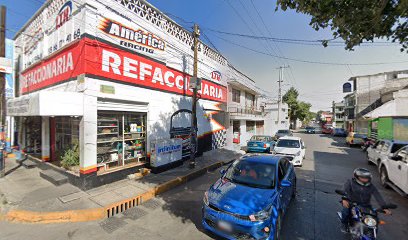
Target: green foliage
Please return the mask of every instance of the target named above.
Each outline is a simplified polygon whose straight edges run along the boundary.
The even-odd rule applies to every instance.
[[[302,121],[303,121],[309,116],[311,105],[310,103],[302,102],[297,99],[299,95],[298,91],[293,87],[291,87],[285,94],[282,98],[283,102],[287,103],[290,109],[289,114],[289,116],[292,121],[296,121],[298,119]]]
[[[297,11],[312,16],[309,25],[317,31],[322,28],[330,28],[333,33],[334,38],[342,38],[345,42],[347,50],[353,50],[354,47],[365,41],[372,41],[376,38],[385,38],[394,42],[399,42],[402,46],[401,51],[408,50],[408,0],[383,0],[379,1],[367,0],[277,0],[277,5],[276,10],[280,8],[285,11],[288,9],[293,9]],[[323,46],[330,45],[330,40],[328,41],[322,41]]]
[[[77,144],[75,144],[70,148],[66,150],[65,150],[64,154],[61,158],[61,166],[62,166],[67,169],[68,169],[73,166],[77,166],[80,164],[79,159],[79,148]]]

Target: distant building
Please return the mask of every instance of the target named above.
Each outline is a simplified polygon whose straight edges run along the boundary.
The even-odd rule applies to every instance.
[[[338,102],[337,103],[333,101],[332,112],[333,110],[333,127],[339,128],[343,128],[345,127],[344,120],[344,112],[345,106],[344,101]]]
[[[396,91],[403,88],[408,85],[408,70],[401,71],[394,71],[374,74],[370,75],[356,76],[350,78],[349,81],[353,82],[353,92],[345,96],[344,100],[345,104],[345,116],[346,128],[350,131],[356,131],[364,133],[368,132],[368,120],[362,116],[365,115],[383,104],[381,97],[381,93]]]

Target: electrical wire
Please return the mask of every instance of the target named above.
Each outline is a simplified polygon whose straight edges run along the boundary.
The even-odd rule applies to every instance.
[[[349,65],[361,66],[374,65],[383,65],[392,64],[407,63],[408,61],[387,62],[383,62],[365,63],[345,63],[329,62],[317,61],[302,59],[293,58],[285,57],[280,57],[280,56],[267,53],[261,51],[256,49],[250,48],[246,46],[239,44],[218,36],[215,36],[218,38],[233,45],[235,45],[253,52],[277,58],[280,58],[292,61],[306,63],[312,64],[331,65],[338,65],[342,66]]]

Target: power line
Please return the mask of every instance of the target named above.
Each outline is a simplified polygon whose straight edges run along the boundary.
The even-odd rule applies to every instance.
[[[390,64],[407,63],[408,61],[390,62],[385,62],[365,63],[344,63],[330,62],[316,61],[301,59],[285,57],[280,57],[280,56],[267,53],[239,44],[226,39],[218,36],[215,37],[219,38],[224,41],[229,43],[246,49],[260,54],[267,55],[277,58],[280,58],[292,61],[299,62],[314,64],[329,65],[342,65],[340,66],[351,65],[361,66],[372,65],[383,65]]]
[[[240,33],[236,33],[223,31],[211,28],[208,28],[204,27],[206,30],[221,34],[234,36],[263,40],[271,40],[277,42],[293,44],[309,45],[313,45],[317,46],[322,45],[323,42],[327,41],[332,44],[335,44],[333,45],[328,45],[331,46],[343,46],[345,42],[338,41],[334,41],[335,39],[324,40],[322,39],[315,40],[299,39],[286,38],[268,37],[263,36],[251,35]],[[379,44],[383,44],[386,46],[391,46],[398,45],[398,43],[382,41],[383,42],[363,42],[359,44],[372,45]]]

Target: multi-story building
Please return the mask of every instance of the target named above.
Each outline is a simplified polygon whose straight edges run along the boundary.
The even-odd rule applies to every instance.
[[[403,71],[394,71],[375,74],[351,77],[349,80],[353,83],[353,92],[345,96],[345,106],[346,126],[349,131],[356,131],[364,133],[368,132],[368,120],[363,116],[378,107],[382,105],[381,98],[381,93],[387,89],[392,89],[395,91],[408,85],[408,69]]]
[[[333,101],[332,107],[333,115],[333,119],[332,121],[333,127],[338,128],[344,128],[345,126],[344,121],[345,121],[344,117],[345,107],[344,101],[339,102],[335,102]]]
[[[96,0],[48,0],[21,29],[15,36],[15,55],[18,75],[15,82],[16,98],[8,102],[8,115],[16,117],[17,143],[28,153],[52,164],[58,165],[68,149],[73,149],[79,153],[79,167],[66,172],[69,176],[70,181],[82,187],[87,188],[121,178],[151,164],[154,155],[155,166],[166,165],[170,158],[166,157],[175,152],[188,156],[191,128],[192,91],[189,80],[193,72],[193,35],[159,10],[144,0],[135,1],[119,0],[102,1]],[[253,81],[233,67],[221,54],[200,41],[198,57],[198,77],[202,79],[197,107],[198,137],[198,152],[200,153],[228,145],[227,130],[238,124],[244,142],[251,134],[262,133],[267,124],[263,102],[259,100],[260,92]],[[227,98],[232,105],[227,109]],[[230,115],[233,120],[230,127]]]
[[[230,118],[230,128],[227,129],[227,143],[233,143],[233,148],[239,148],[246,145],[247,141],[254,135],[274,135],[279,128],[288,128],[288,112],[286,104],[282,104],[278,117],[278,104],[267,98],[262,90],[258,88],[253,80],[242,73],[238,71],[235,72],[235,77],[228,81],[228,111]],[[232,138],[232,142],[228,140]]]

